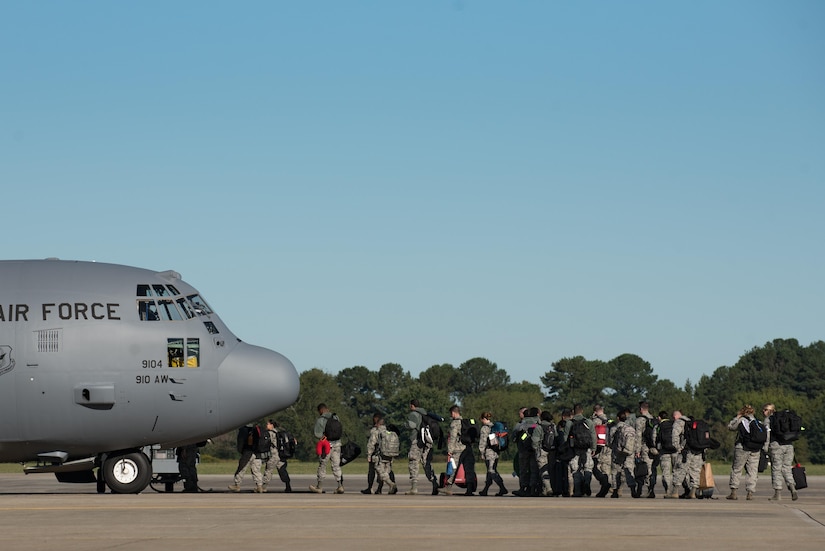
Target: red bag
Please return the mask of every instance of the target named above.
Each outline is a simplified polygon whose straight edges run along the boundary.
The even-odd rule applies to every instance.
[[[466,479],[465,470],[463,464],[460,464],[457,471],[455,476],[454,483],[458,485],[462,485],[466,483]]]
[[[328,440],[324,438],[325,439],[319,440],[316,446],[316,452],[319,457],[325,457],[330,454],[331,446]]]

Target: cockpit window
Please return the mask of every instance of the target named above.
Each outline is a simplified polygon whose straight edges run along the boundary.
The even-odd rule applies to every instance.
[[[138,300],[138,306],[139,318],[143,321],[156,321],[160,319],[158,315],[157,307],[154,300]]]
[[[197,295],[191,295],[187,297],[191,303],[195,311],[199,315],[207,315],[212,314],[212,311],[206,303],[200,296],[196,294]]]
[[[179,321],[183,319],[183,318],[172,300],[163,299],[158,301],[158,309],[162,320]]]
[[[157,285],[153,285],[153,288],[156,295],[160,297],[167,296],[171,294],[167,288],[165,286],[156,284]]]
[[[185,297],[181,295],[177,288],[171,285],[151,284],[138,284],[136,290],[139,319],[143,321],[154,321],[158,320],[171,321],[180,321],[192,319],[198,316],[212,315],[213,311],[202,297],[198,294],[189,295]],[[217,328],[209,321],[206,329],[213,334],[219,333]]]
[[[196,315],[193,308],[188,300],[184,298],[180,298],[176,301],[179,308],[183,312],[187,319],[191,319]]]

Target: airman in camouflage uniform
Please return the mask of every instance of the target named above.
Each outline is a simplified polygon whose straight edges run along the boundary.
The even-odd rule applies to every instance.
[[[424,465],[425,476],[433,483],[433,494],[437,494],[438,483],[431,466],[432,448],[432,443],[420,442],[420,430],[423,417],[427,412],[425,409],[421,408],[417,399],[410,400],[410,412],[407,419],[407,426],[411,431],[411,443],[408,456],[409,464],[409,471],[411,487],[406,493],[406,495],[414,495],[418,494],[417,485],[420,465]]]
[[[576,450],[576,455],[569,461],[569,468],[573,483],[573,497],[581,497],[584,495],[590,495],[590,485],[594,463],[593,457],[596,451],[596,435],[592,421],[584,417],[583,412],[584,410],[581,404],[575,404],[573,410],[573,415],[572,422],[567,423],[564,433],[565,439],[569,438],[570,432],[574,424],[578,421],[583,421],[588,429],[590,434],[590,442],[589,447]]]
[[[771,462],[771,478],[774,495],[769,499],[772,501],[779,501],[781,497],[782,486],[784,482],[791,493],[793,502],[798,499],[798,494],[793,477],[792,472],[794,453],[794,447],[792,443],[784,443],[779,440],[772,430],[771,418],[776,412],[775,404],[769,403],[763,407],[763,412],[766,416],[764,424],[768,432],[768,450]]]
[[[340,440],[329,441],[330,451],[328,455],[319,457],[319,463],[317,471],[317,479],[316,484],[309,486],[310,491],[314,493],[323,493],[322,485],[326,475],[326,471],[327,463],[331,463],[332,473],[337,483],[336,494],[344,494],[342,470],[341,472],[341,441]],[[318,440],[325,439],[325,431],[328,420],[332,418],[333,414],[323,402],[317,406],[319,415],[314,427],[314,435]]]
[[[447,495],[452,495],[453,491],[453,486],[458,470],[462,454],[467,446],[461,442],[461,436],[462,418],[460,414],[460,410],[458,406],[452,406],[450,409],[451,418],[447,443],[447,461],[455,460],[456,467],[453,472],[448,478],[445,487],[441,492]],[[468,493],[470,488],[468,483]]]
[[[380,443],[381,433],[387,431],[384,422],[383,416],[375,413],[374,418],[374,425],[371,429],[366,452],[367,458],[369,462],[374,464],[376,474],[379,478],[379,490],[375,493],[380,493],[381,485],[386,484],[389,488],[388,494],[397,494],[397,486],[390,477],[392,469],[393,458],[385,456],[381,453]]]
[[[678,498],[678,489],[686,483],[687,491],[684,497],[690,499],[695,498],[698,487],[701,468],[704,462],[703,453],[690,450],[686,445],[685,434],[686,424],[692,421],[688,416],[684,415],[676,418],[674,413],[673,442],[678,443],[679,455],[673,477],[672,485],[665,498]]]
[[[649,412],[649,404],[645,401],[639,402],[639,414],[636,419],[635,423],[636,437],[636,449],[635,456],[637,461],[646,463],[647,473],[644,477],[636,477],[637,490],[637,494],[642,495],[643,487],[648,485],[647,497],[655,498],[654,488],[655,480],[653,460],[651,454],[657,455],[659,451],[655,448],[650,448],[644,440],[644,432],[648,424],[653,425],[653,417]]]
[[[272,478],[274,470],[278,472],[280,480],[285,484],[285,493],[291,493],[291,481],[287,469],[287,460],[280,457],[279,451],[277,445],[277,434],[280,428],[275,421],[270,419],[267,423],[266,428],[270,435],[271,445],[270,456],[265,465],[263,476],[263,482],[262,491],[266,493],[268,485]]]
[[[635,430],[630,418],[630,409],[625,408],[617,414],[617,422],[610,432],[611,443],[613,454],[612,458],[615,475],[615,486],[611,498],[619,498],[621,494],[621,487],[623,482],[629,486],[632,497],[638,497],[636,482],[634,477],[635,457]],[[626,445],[625,450],[620,450],[618,444],[623,439]]]
[[[678,450],[679,446],[678,441],[674,442],[673,439],[674,435],[671,429],[666,437],[663,428],[663,423],[668,423],[673,427],[675,424],[675,420],[682,416],[680,410],[674,410],[670,419],[665,411],[661,411],[659,415],[660,419],[659,432],[659,445],[660,449],[659,457],[662,476],[662,483],[667,495],[673,484],[673,477],[678,465],[681,461],[681,455],[676,451],[669,451],[666,447]],[[671,438],[668,442],[663,442],[664,438]]]
[[[760,451],[751,451],[744,448],[740,428],[743,423],[747,423],[745,430],[750,430],[750,421],[754,419],[755,408],[748,404],[740,409],[735,417],[728,423],[728,429],[737,433],[735,440],[733,463],[731,469],[729,484],[731,491],[726,500],[738,500],[737,491],[740,484],[741,473],[744,467],[747,477],[746,488],[747,494],[745,499],[750,500],[754,498],[758,473],[758,467]]]
[[[551,496],[553,492],[551,481],[551,469],[555,462],[555,450],[548,451],[543,448],[543,442],[545,438],[545,434],[549,433],[551,438],[555,439],[555,424],[552,415],[549,411],[543,411],[540,415],[540,420],[534,430],[532,437],[532,444],[535,455],[541,486],[541,492],[544,497]]]
[[[484,458],[487,470],[485,485],[479,495],[487,497],[490,486],[495,482],[498,486],[499,490],[496,496],[502,496],[508,494],[501,477],[497,470],[499,455],[490,445],[492,439],[499,438],[494,434],[492,434],[492,412],[484,412],[481,417],[481,426],[478,446],[481,458]]]
[[[600,491],[595,496],[604,498],[610,492],[611,488],[615,488],[615,480],[612,467],[612,451],[610,446],[604,444],[600,445],[597,441],[596,453],[594,457],[594,464],[593,473],[601,485]],[[605,443],[610,442],[610,429],[608,417],[604,413],[604,408],[600,405],[596,405],[591,419],[594,425],[594,431],[596,426],[601,425],[607,426],[606,439]]]

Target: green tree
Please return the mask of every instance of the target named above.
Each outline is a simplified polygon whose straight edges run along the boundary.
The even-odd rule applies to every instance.
[[[610,380],[610,373],[609,366],[600,360],[587,360],[582,355],[571,358],[563,358],[552,364],[553,370],[547,372],[540,378],[541,382],[547,390],[547,403],[557,408],[564,407],[570,408],[576,403],[592,406],[597,403],[604,403],[606,397],[604,391]]]
[[[425,370],[420,373],[418,378],[421,383],[432,388],[443,390],[450,394],[454,393],[457,372],[456,368],[450,364],[436,364]]]
[[[466,361],[459,366],[454,378],[454,391],[457,401],[461,402],[467,397],[482,393],[490,389],[503,387],[510,383],[509,376],[505,370],[498,368],[496,364],[485,358],[477,357]]]
[[[376,411],[378,404],[376,385],[378,374],[363,366],[355,366],[341,370],[336,377],[336,381],[342,392],[348,407],[352,409],[360,420],[368,426],[372,425],[372,415]]]
[[[608,371],[611,377],[609,386],[612,391],[608,393],[607,403],[605,406],[607,411],[628,407],[632,410],[635,410],[639,402],[648,398],[658,378],[654,375],[650,364],[637,355],[627,353],[616,357],[608,362]]]

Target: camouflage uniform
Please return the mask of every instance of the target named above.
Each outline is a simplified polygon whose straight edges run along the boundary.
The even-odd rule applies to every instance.
[[[417,483],[420,465],[424,465],[425,476],[433,483],[434,493],[437,493],[437,481],[432,470],[431,461],[433,444],[419,441],[420,431],[423,416],[427,415],[427,411],[420,407],[410,411],[407,420],[407,425],[411,430],[411,443],[408,458],[409,471],[411,487],[407,494],[412,495],[417,494]]]
[[[575,422],[580,420],[584,422],[590,433],[590,446],[585,449],[576,449],[576,455],[569,462],[569,470],[573,483],[573,497],[580,497],[583,495],[590,495],[590,484],[594,463],[593,456],[596,450],[596,442],[597,438],[592,420],[587,419],[581,414],[577,414],[572,418],[572,422],[567,422],[564,433],[566,441],[569,438],[570,432]]]
[[[325,457],[319,457],[319,463],[317,471],[317,484],[313,487],[320,491],[326,476],[327,468],[327,464],[330,463],[333,475],[338,485],[336,493],[344,493],[341,465],[341,440],[329,441],[330,447],[330,453]],[[328,411],[317,418],[314,428],[314,436],[319,440],[323,438],[327,421],[334,415]]]
[[[739,431],[743,421],[749,422],[755,418],[752,415],[744,417],[737,416],[728,423],[728,430],[737,432],[735,442],[733,462],[730,475],[729,486],[732,491],[728,499],[736,499],[736,491],[740,485],[740,479],[743,468],[745,469],[747,480],[745,488],[747,492],[747,499],[751,499],[756,489],[760,451],[750,451],[744,448]]]
[[[447,450],[450,457],[456,461],[456,468],[452,475],[451,474],[446,482],[449,489],[454,483],[462,453],[464,452],[466,445],[461,442],[461,432],[462,420],[461,415],[452,419],[449,426],[449,434],[447,442]]]
[[[549,431],[555,435],[555,427],[554,423],[541,420],[534,430],[532,441],[533,450],[536,458],[536,463],[541,485],[541,491],[543,496],[551,496],[553,492],[551,482],[551,474],[550,470],[555,462],[555,451],[549,452],[543,449],[542,444],[545,432]]]
[[[507,492],[502,479],[497,470],[499,455],[490,445],[490,440],[492,428],[492,423],[487,419],[482,419],[482,423],[478,446],[480,456],[484,459],[486,467],[486,473],[485,486],[479,495],[486,496],[489,488],[494,481],[499,487],[499,491],[497,495],[505,495]],[[497,438],[493,433],[492,438]]]
[[[626,440],[630,449],[625,450],[626,455],[622,456],[617,454],[616,446],[615,442],[623,430],[626,432],[635,432],[634,426],[629,418],[627,421],[618,421],[612,428],[610,432],[610,440],[613,451],[612,461],[613,465],[615,480],[615,485],[613,493],[611,497],[619,497],[621,488],[623,482],[627,484],[631,491],[631,495],[638,496],[636,488],[636,483],[634,475],[635,459],[635,435],[627,435]],[[628,427],[631,431],[626,431]]]
[[[792,473],[792,468],[794,464],[794,448],[792,443],[780,443],[773,433],[771,422],[771,414],[765,420],[764,424],[768,433],[768,441],[769,439],[768,451],[771,463],[771,480],[774,491],[774,496],[770,499],[776,501],[780,500],[780,494],[784,483],[791,492],[792,500],[798,500],[798,495]]]
[[[371,427],[366,453],[367,457],[371,463],[375,464],[375,470],[376,474],[379,478],[379,494],[381,485],[386,484],[389,488],[389,493],[394,495],[397,491],[396,485],[391,479],[390,474],[392,470],[393,457],[383,456],[380,452],[380,444],[381,432],[387,430],[383,424]]]
[[[667,494],[673,486],[673,478],[678,466],[681,462],[682,458],[679,452],[668,452],[662,449],[660,453],[660,464],[662,472],[662,478],[663,486]],[[680,447],[680,436],[676,434],[676,421],[670,420],[664,420],[661,422],[673,422],[673,429],[671,432],[671,444],[677,451]]]
[[[687,498],[695,498],[695,492],[698,488],[701,468],[704,462],[703,456],[703,452],[695,452],[687,448],[684,436],[685,427],[687,422],[693,421],[685,415],[676,420],[674,421],[673,432],[674,442],[679,442],[679,456],[673,476],[672,486],[667,497],[677,497],[678,490],[683,484],[687,483],[688,490],[686,496]]]
[[[603,445],[599,446],[597,442],[596,454],[594,460],[593,474],[601,484],[601,488],[596,497],[605,497],[611,488],[615,488],[615,478],[613,474],[612,463],[612,451],[610,445]],[[607,425],[606,442],[610,442],[610,427],[606,416],[600,416],[594,413],[591,419],[594,425],[594,431],[596,425]]]
[[[229,487],[230,491],[239,492],[247,467],[250,467],[253,479],[256,486],[255,491],[259,492],[262,488],[261,459],[257,455],[256,450],[259,442],[258,427],[253,425],[248,425],[239,429],[237,440],[237,447],[241,455],[234,477],[234,485]]]
[[[270,456],[265,465],[263,476],[263,491],[267,492],[267,487],[272,478],[273,471],[277,471],[280,479],[285,485],[285,493],[291,492],[291,483],[289,475],[287,471],[287,461],[280,458],[279,452],[277,446],[277,435],[278,429],[275,428],[269,431],[272,444],[270,452]]]
[[[637,488],[637,492],[641,494],[642,489],[646,484],[648,488],[648,495],[653,494],[655,482],[654,467],[654,462],[651,456],[651,450],[653,450],[654,454],[658,454],[658,450],[654,448],[649,448],[644,440],[644,431],[648,423],[652,423],[654,417],[648,413],[646,414],[641,414],[637,417],[635,422],[636,438],[636,455],[639,461],[644,462],[647,467],[647,475],[636,478]]]

